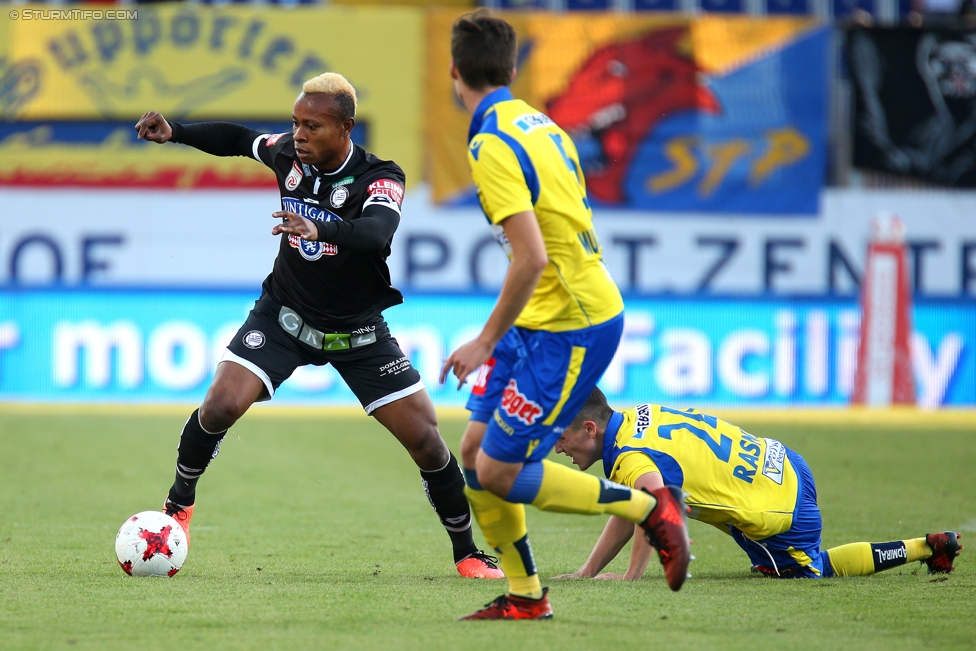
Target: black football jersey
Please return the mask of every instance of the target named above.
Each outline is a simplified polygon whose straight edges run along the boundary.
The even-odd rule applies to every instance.
[[[316,241],[307,241],[296,236],[282,236],[279,251],[272,273],[264,280],[263,289],[280,303],[293,309],[312,325],[320,329],[341,331],[359,326],[380,314],[384,309],[403,302],[402,294],[392,286],[386,260],[391,252],[392,234],[380,250],[358,251],[346,246]],[[276,172],[280,192],[282,209],[319,222],[357,220],[366,206],[379,204],[392,209],[399,215],[406,175],[396,163],[379,159],[354,143],[347,159],[337,170],[326,173],[300,161],[295,154],[292,133],[256,135],[251,154]]]

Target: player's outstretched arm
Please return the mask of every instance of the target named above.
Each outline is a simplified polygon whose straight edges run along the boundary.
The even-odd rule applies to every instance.
[[[609,573],[593,577],[598,579],[602,578],[635,581],[641,579],[645,572],[654,551],[654,549],[647,541],[640,528],[635,525],[635,530],[638,535],[634,536],[629,563],[626,572],[622,575],[616,574],[611,576]]]
[[[139,138],[158,143],[170,142],[186,144],[210,154],[220,156],[237,156],[254,157],[253,148],[255,140],[263,134],[242,125],[226,122],[206,122],[190,124],[182,124],[178,122],[169,122],[159,113],[151,111],[144,114],[135,125]]]
[[[634,524],[629,521],[617,516],[611,516],[601,535],[583,566],[575,573],[559,575],[552,578],[556,579],[579,578],[594,578],[616,557],[634,533]]]
[[[627,522],[631,529],[629,533],[621,531],[617,534],[623,539],[618,546],[602,565],[597,565],[601,558],[600,546],[608,536],[613,520],[612,518],[586,563],[578,574],[585,573],[581,576],[591,576],[596,579],[637,581],[643,577],[654,550],[647,541],[640,528]],[[628,568],[624,574],[614,573],[599,573],[619,552],[622,547],[635,531],[638,535],[634,536]],[[656,490],[664,486],[663,477],[659,472],[646,472],[639,476],[635,483],[635,488],[650,491]],[[608,551],[614,549],[608,545],[613,540],[607,540]]]
[[[610,578],[634,581],[641,579],[645,572],[654,550],[643,535],[636,535],[632,546],[630,559],[627,570],[624,575],[608,576],[603,578]],[[635,486],[638,490],[643,489],[649,492],[657,490],[664,487],[663,476],[658,472],[648,472],[641,475],[635,482]]]
[[[537,286],[548,263],[548,256],[542,234],[534,212],[526,211],[509,216],[501,224],[512,249],[512,259],[497,302],[482,331],[478,337],[457,349],[446,361],[441,371],[440,382],[444,382],[450,371],[459,379],[458,389],[463,385],[465,378],[481,366],[490,356],[495,346],[512,325],[530,299]]]

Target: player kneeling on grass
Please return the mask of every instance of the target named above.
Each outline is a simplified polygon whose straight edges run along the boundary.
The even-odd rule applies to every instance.
[[[602,458],[606,478],[631,487],[654,491],[667,484],[683,488],[691,517],[728,532],[749,557],[756,572],[778,578],[819,578],[868,575],[919,560],[928,566],[929,573],[950,573],[961,549],[956,532],[926,534],[924,538],[878,543],[858,542],[820,551],[822,524],[813,475],[802,457],[776,440],[755,437],[736,426],[693,410],[678,410],[646,403],[620,413],[612,410],[598,387],[555,445],[555,451],[568,455],[583,471]],[[634,524],[613,515],[584,565],[575,573],[554,578],[641,579],[652,551],[641,535],[636,537],[626,574],[599,573],[615,557],[634,533]]]

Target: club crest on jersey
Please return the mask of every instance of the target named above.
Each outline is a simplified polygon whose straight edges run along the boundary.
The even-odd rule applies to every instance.
[[[398,204],[402,204],[403,194],[403,186],[392,180],[386,179],[382,179],[372,183],[368,186],[367,193],[370,196],[379,194],[384,195],[392,199]]]
[[[265,340],[265,335],[261,331],[255,330],[250,331],[244,336],[243,341],[244,345],[252,349],[258,349],[264,346]]]
[[[332,256],[338,254],[338,247],[333,244],[305,240],[294,235],[289,235],[288,240],[290,246],[296,249],[303,258],[310,261],[316,261],[324,255]],[[314,221],[328,222],[342,219],[330,211],[315,207],[293,198],[283,197],[282,202],[283,210],[297,214]]]
[[[334,188],[330,196],[330,202],[334,208],[339,208],[343,206],[349,196],[349,192],[345,185],[341,185]]]
[[[292,169],[286,178],[284,184],[287,190],[292,191],[296,189],[302,180],[303,175],[303,171],[297,162],[293,162],[293,167]]]
[[[500,409],[509,416],[514,418],[527,425],[533,425],[536,421],[543,413],[541,406],[520,392],[515,379],[511,379],[509,383],[503,391]]]

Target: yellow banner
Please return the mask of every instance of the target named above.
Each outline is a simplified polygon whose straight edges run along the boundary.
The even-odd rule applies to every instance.
[[[0,24],[0,75],[6,83],[0,98],[0,119],[39,122],[55,120],[133,121],[147,110],[155,110],[172,119],[191,121],[210,119],[248,121],[289,122],[293,103],[305,80],[327,70],[343,73],[356,88],[359,96],[358,120],[364,124],[368,148],[379,156],[395,160],[404,168],[409,181],[416,181],[420,171],[421,105],[424,13],[409,7],[362,8],[349,6],[321,8],[232,7],[218,8],[194,5],[97,7],[100,16],[71,6],[29,5],[15,8]]]

